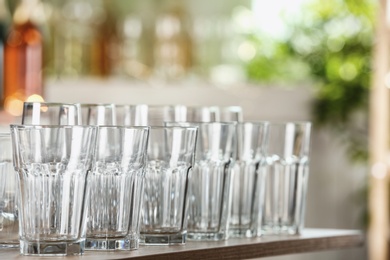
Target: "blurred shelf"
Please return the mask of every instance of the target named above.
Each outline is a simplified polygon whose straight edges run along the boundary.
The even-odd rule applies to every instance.
[[[131,251],[103,252],[89,251],[82,256],[71,256],[65,258],[67,259],[82,259],[89,260],[112,259],[214,259],[243,259],[310,252],[328,250],[344,249],[355,247],[362,247],[365,242],[365,236],[361,231],[355,230],[313,229],[305,229],[300,236],[265,236],[257,238],[230,239],[226,241],[214,242],[187,242],[187,244],[182,246],[140,246],[139,250]],[[21,260],[44,259],[48,257],[42,257],[20,256],[17,249],[0,249],[0,259],[17,259]]]

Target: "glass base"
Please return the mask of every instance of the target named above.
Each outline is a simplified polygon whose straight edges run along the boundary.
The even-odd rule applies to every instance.
[[[268,225],[264,225],[262,228],[262,234],[267,235],[298,235],[301,233],[301,229],[296,226],[281,226],[273,225],[275,226]]]
[[[217,241],[226,240],[228,237],[226,233],[211,233],[193,232],[188,232],[188,240],[195,241]]]
[[[19,246],[19,241],[0,241],[0,248],[18,248]]]
[[[235,229],[229,229],[229,237],[232,238],[250,238],[258,236],[254,230],[247,229],[241,228],[243,229],[237,228],[233,228]]]
[[[35,242],[37,241],[32,242],[20,240],[20,253],[23,255],[47,256],[60,256],[77,255],[81,255],[84,253],[85,245],[85,241],[83,238],[82,240],[71,242],[62,241],[54,242]]]
[[[140,239],[140,243],[146,245],[182,245],[186,243],[187,233],[185,232],[186,233],[166,234],[142,234],[141,232]]]
[[[85,249],[88,250],[135,250],[139,248],[139,243],[138,238],[121,238],[123,239],[115,238],[87,238],[86,242],[86,246]]]

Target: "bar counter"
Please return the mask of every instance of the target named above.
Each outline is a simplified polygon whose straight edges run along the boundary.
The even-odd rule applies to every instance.
[[[265,236],[257,238],[244,238],[242,239],[232,238],[226,241],[212,242],[201,242],[189,241],[186,245],[178,246],[140,246],[139,250],[131,251],[117,251],[113,252],[99,251],[88,251],[82,256],[54,257],[43,257],[23,256],[19,255],[19,249],[0,249],[0,259],[5,259],[9,260],[16,259],[20,260],[49,259],[56,258],[74,260],[72,259],[89,260],[114,259],[201,259],[242,259],[291,254],[310,252],[328,250],[345,249],[355,247],[362,247],[365,242],[365,236],[362,231],[354,230],[322,229],[305,229],[300,236]]]

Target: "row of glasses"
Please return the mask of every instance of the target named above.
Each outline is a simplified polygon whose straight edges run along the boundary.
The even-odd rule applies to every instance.
[[[215,106],[196,106],[174,105],[148,105],[143,104],[139,105],[115,105],[115,113],[117,114],[116,121],[118,124],[129,125],[164,125],[164,122],[228,122],[243,121],[243,112],[241,106],[227,106],[223,107]]]
[[[162,126],[166,122],[239,122],[243,121],[243,112],[241,107],[237,106],[228,106],[224,107],[212,106],[195,106],[173,105],[128,105],[106,104],[51,103],[25,102],[23,110],[22,121],[23,125],[38,124],[43,125],[47,124],[66,125],[114,125],[137,126]]]
[[[187,238],[193,240],[221,240],[230,237],[249,237],[258,236],[264,233],[299,233],[303,221],[304,201],[308,171],[308,147],[310,123],[292,123],[275,138],[284,148],[280,151],[266,150],[272,147],[274,134],[273,123],[261,122],[226,122],[181,122],[180,117],[163,117],[166,126],[130,127],[114,125],[102,125],[106,118],[119,118],[115,113],[105,113],[109,111],[118,112],[119,105],[111,109],[94,109],[102,105],[66,104],[77,106],[81,112],[73,113],[73,109],[58,109],[54,121],[58,128],[74,128],[67,126],[57,126],[71,122],[76,122],[85,115],[99,119],[90,122],[99,126],[96,131],[97,136],[92,154],[91,165],[87,173],[86,198],[84,203],[88,205],[86,227],[86,249],[138,249],[138,241],[145,244],[184,244]],[[125,133],[128,129],[148,131],[148,148],[143,149],[140,141],[126,150],[123,144],[137,138]],[[37,246],[24,243],[21,253],[28,254],[45,254],[55,251],[52,247],[35,252]],[[73,135],[68,132],[63,151],[73,151],[72,146]],[[41,118],[49,111],[50,103],[40,103]],[[66,164],[55,164],[53,176],[67,168]],[[40,121],[27,118],[40,113],[27,113],[23,123]],[[154,121],[148,118],[140,124],[161,123],[161,118]],[[134,111],[128,115],[134,116],[130,124],[136,121],[135,106],[127,106]],[[149,107],[138,106],[138,110],[149,115]],[[60,206],[56,205],[49,211],[48,215],[57,211]],[[50,138],[58,139],[59,133],[51,133]],[[44,132],[30,137],[39,136],[46,141],[49,137],[43,138]],[[87,113],[83,113],[83,106],[91,107]],[[73,114],[79,119],[63,119]],[[68,153],[60,158],[66,162]],[[132,154],[131,159],[123,157]],[[51,151],[41,146],[41,150]],[[132,172],[129,176],[125,176],[128,171]],[[34,210],[35,215],[42,212]],[[184,115],[177,111],[175,115]],[[37,129],[46,128],[38,125]],[[29,125],[24,128],[35,128]],[[290,162],[289,168],[284,166]],[[19,169],[19,177],[23,170]],[[180,106],[175,109],[180,112]],[[68,250],[65,254],[74,252]],[[15,140],[14,147],[18,148]],[[58,229],[52,232],[62,231]]]
[[[19,214],[20,214],[20,252],[25,255],[58,255],[79,254],[83,253],[85,247],[91,249],[96,248],[103,249],[131,249],[138,246],[138,221],[140,202],[139,193],[130,190],[142,187],[143,170],[145,163],[148,128],[113,127],[77,126],[35,126],[11,125],[11,131],[14,143],[14,164],[18,173],[21,190]],[[131,204],[132,210],[128,211]]]
[[[239,122],[243,120],[243,112],[241,107],[237,106],[228,106],[224,107],[212,106],[196,106],[174,105],[147,105],[143,104],[137,105],[101,104],[48,103],[30,102],[25,102],[24,105],[22,119],[22,124],[27,125],[45,125],[49,124],[64,125],[113,125],[136,126],[163,126],[165,122]]]

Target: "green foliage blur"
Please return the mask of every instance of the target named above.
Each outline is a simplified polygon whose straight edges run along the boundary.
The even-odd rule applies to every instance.
[[[356,161],[367,161],[367,121],[368,99],[371,70],[371,54],[373,43],[375,12],[377,5],[374,0],[313,0],[304,5],[301,18],[292,20],[285,16],[286,22],[290,31],[286,40],[274,41],[273,52],[264,53],[260,51],[257,55],[247,66],[248,77],[253,80],[267,83],[274,82],[283,82],[295,85],[302,81],[310,81],[316,88],[316,99],[313,105],[313,121],[319,126],[328,126],[335,130],[345,142],[351,158]],[[260,37],[252,36],[253,40],[260,46],[266,42]]]

